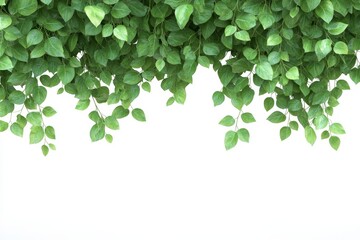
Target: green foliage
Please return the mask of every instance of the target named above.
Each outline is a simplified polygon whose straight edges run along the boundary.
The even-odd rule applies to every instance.
[[[288,123],[280,128],[280,137],[283,141],[302,125],[306,139],[311,145],[317,140],[317,130],[322,131],[321,138],[328,139],[332,148],[338,149],[340,145],[338,134],[344,134],[345,130],[340,123],[333,123],[330,119],[343,91],[350,89],[348,82],[339,78],[342,74],[350,76],[354,83],[360,83],[360,70],[356,54],[360,47],[360,6],[357,1],[329,0],[262,1],[248,0],[240,1],[216,0],[121,0],[68,1],[62,0],[0,0],[0,131],[10,130],[14,135],[22,137],[26,127],[30,128],[30,144],[40,143],[44,156],[57,147],[48,141],[55,138],[55,128],[46,125],[47,118],[56,114],[56,110],[49,106],[44,107],[47,97],[47,88],[58,87],[58,94],[65,92],[78,99],[75,108],[83,111],[91,108],[89,118],[95,123],[90,131],[91,141],[104,140],[112,143],[113,137],[107,131],[120,129],[119,120],[131,114],[137,121],[146,121],[145,114],[134,102],[142,91],[150,92],[153,79],[161,81],[161,87],[172,94],[166,104],[171,105],[175,103],[183,104],[186,100],[186,87],[193,82],[193,77],[198,65],[216,70],[223,87],[212,95],[214,106],[222,105],[227,97],[239,113],[238,117],[226,116],[220,121],[221,125],[235,128],[226,132],[225,143],[226,150],[234,147],[238,141],[249,142],[250,134],[246,128],[239,128],[239,124],[255,122],[255,117],[243,109],[252,102],[256,94],[265,96],[264,107],[269,113],[268,120],[273,123]],[[115,105],[111,115],[104,115],[100,112],[101,104]]]

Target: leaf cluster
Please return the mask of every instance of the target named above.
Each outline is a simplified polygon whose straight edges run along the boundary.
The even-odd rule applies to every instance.
[[[166,104],[184,103],[186,99],[186,87],[193,82],[193,75],[199,65],[212,69],[217,72],[223,87],[213,94],[214,105],[219,106],[228,98],[238,112],[238,117],[226,116],[219,123],[225,126],[235,128],[226,132],[225,141],[226,150],[234,147],[238,141],[249,142],[250,134],[247,129],[239,126],[241,122],[248,124],[255,121],[255,117],[245,109],[252,101],[256,94],[265,96],[264,109],[271,112],[267,119],[272,123],[283,124],[280,130],[280,137],[283,141],[301,126],[304,130],[306,140],[311,144],[315,143],[319,130],[323,139],[328,139],[331,146],[336,150],[340,145],[339,134],[346,133],[340,123],[333,123],[330,119],[343,91],[350,88],[348,82],[341,77],[348,74],[355,83],[360,82],[360,71],[356,54],[360,47],[360,3],[356,0],[284,0],[280,1],[236,0],[96,0],[89,1],[74,0],[0,0],[0,119],[0,131],[9,130],[18,136],[23,136],[24,128],[29,125],[30,144],[41,143],[44,155],[56,147],[48,141],[55,138],[55,128],[46,125],[46,117],[52,117],[56,112],[51,106],[44,105],[48,89],[56,87],[58,94],[67,93],[79,100],[75,109],[84,110],[92,107],[89,117],[94,123],[90,131],[92,141],[105,139],[111,143],[113,138],[109,131],[120,129],[119,120],[130,115],[138,121],[146,121],[144,110],[131,106],[142,91],[151,92],[151,81],[161,81],[162,90],[173,93]],[[111,115],[105,115],[100,111],[101,103],[114,106]]]

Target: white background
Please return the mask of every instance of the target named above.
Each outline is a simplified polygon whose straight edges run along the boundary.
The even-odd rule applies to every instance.
[[[130,117],[121,121],[121,130],[114,133],[114,143],[90,143],[88,134],[91,124],[86,112],[73,110],[77,100],[66,96],[50,96],[49,104],[56,107],[58,114],[49,120],[57,129],[57,152],[51,152],[47,158],[42,157],[39,146],[29,146],[27,137],[21,139],[6,133],[0,134],[0,240],[76,240],[80,239],[95,240],[131,240],[140,239],[175,240],[224,239],[311,240],[360,239],[360,161],[359,156],[360,124],[360,87],[355,87],[344,94],[332,120],[343,123],[348,133],[343,136],[341,150],[334,152],[325,141],[318,141],[314,147],[307,144],[301,130],[284,143],[280,141],[278,131],[282,125],[274,125],[265,120],[268,115],[263,109],[261,99],[257,97],[252,105],[247,109],[255,114],[257,122],[248,126],[251,131],[251,144],[241,143],[231,151],[224,151],[223,140],[226,128],[218,125],[219,119],[228,114],[237,115],[229,102],[219,107],[213,108],[211,97],[213,92],[220,89],[218,77],[210,70],[200,69],[194,78],[194,84],[188,87],[188,98],[185,106],[164,107],[169,94],[161,91],[158,83],[153,84],[152,94],[143,93],[133,106],[145,109],[148,121],[144,123],[137,122]]]

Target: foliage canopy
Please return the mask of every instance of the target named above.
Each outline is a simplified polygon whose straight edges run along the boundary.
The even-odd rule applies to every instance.
[[[248,130],[238,125],[255,122],[255,117],[243,109],[252,102],[255,94],[265,95],[264,108],[269,111],[268,120],[273,123],[282,125],[279,136],[283,141],[302,125],[308,143],[314,144],[318,135],[327,140],[334,149],[338,149],[340,144],[339,135],[346,133],[341,124],[332,122],[330,118],[343,91],[350,88],[348,82],[340,77],[348,74],[355,83],[360,82],[360,71],[356,54],[360,47],[360,2],[356,0],[220,0],[90,0],[0,0],[0,119],[0,132],[8,129],[17,136],[23,136],[25,127],[30,126],[30,144],[41,143],[44,155],[56,146],[48,141],[55,139],[55,128],[46,125],[46,118],[56,114],[56,110],[44,104],[47,97],[47,88],[58,87],[58,94],[65,92],[79,99],[75,109],[86,110],[93,101],[94,110],[88,116],[95,123],[89,133],[93,142],[106,138],[110,143],[113,138],[108,132],[119,128],[119,120],[129,115],[139,121],[147,121],[143,109],[130,106],[142,90],[151,91],[150,83],[154,78],[161,82],[161,88],[174,94],[166,104],[184,103],[186,98],[186,87],[191,83],[198,64],[216,70],[223,87],[213,94],[214,106],[221,105],[227,97],[239,112],[237,116],[225,116],[219,124],[232,128],[225,134],[225,147],[230,150],[238,141],[249,142],[250,134]],[[105,116],[98,109],[101,104],[115,105],[112,114]]]

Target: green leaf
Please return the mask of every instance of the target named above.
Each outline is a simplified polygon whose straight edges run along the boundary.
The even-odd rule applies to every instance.
[[[41,149],[44,156],[47,156],[49,152],[49,147],[45,145],[42,145]]]
[[[220,120],[219,124],[227,127],[233,126],[235,124],[235,120],[232,116],[228,115],[226,116]]]
[[[241,31],[236,32],[234,36],[235,36],[235,38],[241,41],[248,41],[252,40],[250,38],[250,36],[248,32],[244,30],[239,30]]]
[[[246,113],[241,114],[241,118],[244,123],[251,123],[256,122],[255,118],[254,117],[251,113],[248,112]]]
[[[0,14],[0,30],[3,30],[9,27],[12,23],[12,18],[8,15],[1,13]]]
[[[107,128],[114,130],[118,130],[119,128],[119,123],[116,117],[112,116],[109,116],[105,118],[105,124]]]
[[[330,23],[330,24],[326,26],[326,28],[330,34],[335,35],[339,35],[345,31],[345,30],[348,26],[349,25],[341,22],[334,22]]]
[[[141,86],[143,90],[150,93],[151,91],[151,86],[149,82],[144,82]]]
[[[66,23],[67,22],[73,17],[75,10],[73,7],[68,6],[65,4],[61,2],[59,2],[57,7],[60,15],[63,19]]]
[[[98,27],[101,23],[105,16],[105,12],[104,11],[101,7],[95,6],[86,6],[84,9],[85,12],[87,16],[91,22],[95,27]]]
[[[74,79],[75,75],[75,69],[71,67],[63,65],[59,66],[59,67],[57,71],[57,74],[59,78],[62,82],[65,85],[69,83]]]
[[[171,106],[175,101],[174,97],[171,97],[167,100],[166,105],[167,106]]]
[[[23,137],[23,131],[24,127],[23,127],[18,123],[14,122],[16,123],[13,123],[10,127],[10,131],[15,135],[21,137]]]
[[[267,97],[264,101],[264,107],[266,111],[267,111],[271,110],[274,106],[275,102],[273,98],[271,97]]]
[[[13,112],[14,108],[14,104],[7,100],[2,100],[4,101],[0,101],[0,117],[3,117],[12,112]]]
[[[123,2],[128,6],[131,11],[132,15],[136,16],[137,17],[144,17],[148,12],[148,8],[138,0],[124,0]]]
[[[305,129],[305,137],[308,143],[310,143],[311,145],[315,145],[314,144],[316,141],[317,137],[315,132],[313,128],[309,126],[306,126]]]
[[[156,67],[159,72],[163,70],[166,64],[164,60],[162,59],[158,59],[155,64]]]
[[[206,68],[209,68],[211,63],[210,62],[209,58],[205,56],[199,56],[198,59],[198,63],[202,66]]]
[[[329,0],[322,0],[320,4],[316,9],[315,11],[316,15],[323,19],[326,23],[330,23],[334,16],[334,7],[331,1]]]
[[[280,130],[280,137],[281,141],[283,141],[290,137],[291,133],[292,132],[290,127],[282,127]]]
[[[26,99],[26,97],[24,93],[20,91],[16,90],[12,92],[11,92],[8,97],[8,100],[14,104],[18,104],[19,105],[24,103]]]
[[[300,5],[302,10],[305,12],[310,12],[317,8],[320,5],[321,1],[321,0],[302,0],[301,2],[300,0]]]
[[[50,139],[56,139],[55,129],[51,126],[47,126],[45,129],[45,133],[46,137],[48,137]]]
[[[299,12],[299,8],[297,6],[292,9],[291,10],[289,14],[291,18],[295,18]]]
[[[296,99],[293,99],[289,101],[289,103],[288,107],[289,111],[294,112],[301,110],[303,108],[302,103],[300,100]]]
[[[274,75],[272,67],[269,62],[262,62],[258,64],[257,65],[255,69],[257,75],[264,80],[272,80]]]
[[[127,26],[122,25],[118,25],[117,27],[113,29],[113,33],[116,38],[122,41],[128,41],[128,31],[126,27]]]
[[[346,133],[343,127],[340,123],[334,123],[330,125],[330,129],[329,127],[331,133],[336,134],[344,134]]]
[[[174,98],[176,102],[180,104],[184,104],[186,100],[186,92],[184,88],[180,87],[178,87],[175,92],[174,94]]]
[[[218,75],[220,79],[220,80],[224,87],[226,87],[232,80],[235,76],[235,73],[233,73],[231,67],[228,65],[224,65],[226,66],[222,66],[218,71]]]
[[[39,87],[35,87],[32,93],[33,95],[33,99],[35,104],[41,105],[45,100],[47,96],[47,92],[46,88],[42,86],[37,86]]]
[[[275,18],[272,13],[268,13],[266,12],[264,13],[259,15],[259,21],[264,29],[267,29],[271,27],[275,22],[276,21]]]
[[[37,9],[38,8],[38,4],[37,0],[12,0],[7,2],[9,2],[9,10],[11,14],[19,13],[21,15],[25,16],[29,16],[34,13]]]
[[[256,26],[256,19],[255,15],[251,14],[243,13],[242,14],[238,14],[235,21],[238,27],[243,30],[249,30]]]
[[[251,60],[255,59],[257,55],[257,51],[254,49],[247,47],[245,49],[244,47],[243,53],[246,59],[250,61]]]
[[[29,139],[30,144],[35,144],[39,143],[43,140],[45,136],[44,129],[40,126],[32,126],[30,132]]]
[[[134,108],[136,109],[133,109],[131,113],[134,119],[141,122],[145,122],[146,120],[145,114],[143,110],[138,108]]]
[[[3,132],[7,130],[9,125],[7,122],[0,120],[0,132]]]
[[[142,81],[142,77],[141,77],[140,73],[135,70],[131,70],[127,72],[124,77],[124,83],[131,85],[135,85]]]
[[[350,72],[350,74],[349,75],[352,80],[355,84],[358,84],[360,81],[360,68],[353,68]],[[1,66],[0,68],[1,70]]]
[[[321,135],[321,139],[326,139],[330,137],[330,135],[329,131],[325,130],[326,131],[323,131]]]
[[[27,35],[26,39],[27,45],[28,46],[36,45],[42,42],[43,40],[43,34],[40,30],[36,29],[32,29]]]
[[[225,101],[225,97],[223,93],[219,91],[216,91],[212,96],[212,98],[214,106],[216,106],[220,105]]]
[[[281,112],[280,111],[276,111],[272,113],[267,119],[269,121],[273,123],[280,123],[285,121],[286,120],[286,116]]]
[[[7,56],[4,56],[0,57],[0,68],[1,72],[3,70],[10,70],[14,67],[12,62],[10,58]]]
[[[65,57],[64,55],[64,51],[62,43],[57,37],[50,37],[45,41],[44,48],[45,52],[49,55],[55,57]]]
[[[291,80],[296,80],[300,78],[298,77],[300,77],[298,68],[295,66],[293,67],[291,67],[286,73],[286,77]]]
[[[242,128],[238,130],[237,133],[238,139],[243,142],[249,143],[250,139],[250,134],[248,130],[244,128]]]
[[[107,134],[106,133],[105,138],[108,143],[112,143],[113,141],[113,136],[111,134]]]
[[[190,19],[190,17],[192,14],[194,10],[193,6],[190,4],[183,4],[179,6],[175,9],[175,15],[177,22],[178,25],[180,29],[184,29],[186,25]]]
[[[91,91],[91,95],[95,98],[98,103],[104,103],[108,101],[109,95],[109,88],[105,86],[101,86],[101,87],[94,89]]]
[[[95,126],[94,124],[90,130],[90,137],[92,142],[95,142],[100,140],[104,138],[105,136],[105,124],[100,122],[101,123],[96,123]]]
[[[339,41],[340,42],[336,42],[336,44],[334,46],[334,51],[335,53],[340,55],[344,55],[349,53],[349,50],[347,44],[345,42]]]
[[[224,33],[226,37],[227,36],[230,36],[234,34],[237,30],[237,27],[232,25],[228,25],[225,29]]]
[[[336,84],[336,88],[337,87],[342,90],[350,90],[350,87],[346,80],[338,80]]]
[[[274,46],[278,45],[282,43],[282,37],[278,34],[274,34],[270,35],[267,39],[267,46]]]
[[[112,7],[111,14],[113,17],[119,19],[124,18],[130,14],[131,12],[131,11],[127,5],[123,2],[121,1],[117,3]]]
[[[299,124],[295,121],[290,121],[289,126],[291,129],[297,131],[299,127]]]
[[[79,100],[75,108],[75,109],[80,110],[85,110],[89,107],[90,103],[90,100],[88,99],[84,100]]]
[[[231,148],[235,147],[238,141],[238,136],[237,132],[233,131],[228,131],[225,135],[224,143],[225,145],[226,150],[230,150]]]
[[[51,150],[55,151],[56,150],[56,146],[54,144],[50,143],[48,144],[50,145],[48,145]]]
[[[323,129],[328,126],[329,122],[328,118],[323,114],[319,116],[317,116],[314,120],[314,124],[317,130],[322,129]]]
[[[330,94],[327,90],[323,91],[322,91],[315,93],[312,100],[312,104],[315,105],[321,104],[326,102],[329,98]]]
[[[34,126],[41,126],[43,121],[42,120],[42,115],[38,112],[31,112],[29,113],[28,113],[26,117],[27,121],[33,125]]]
[[[329,39],[318,40],[315,46],[315,52],[317,56],[319,61],[327,56],[332,50],[332,41]]]
[[[215,43],[205,43],[203,46],[203,50],[206,55],[211,56],[215,56],[219,54],[220,53],[220,49],[218,45]]]
[[[113,27],[112,25],[108,23],[109,24],[105,24],[102,29],[102,36],[103,38],[110,37],[113,33],[114,29],[113,31]]]
[[[57,113],[55,109],[54,109],[50,106],[46,106],[48,107],[45,107],[42,111],[45,117],[51,117],[55,115]]]
[[[117,107],[113,110],[112,115],[113,116],[118,119],[120,119],[125,117],[129,115],[130,112],[127,108],[126,110],[123,106],[119,106]]]
[[[340,138],[336,136],[331,136],[329,139],[329,143],[334,150],[338,150],[340,146],[341,142]]]

